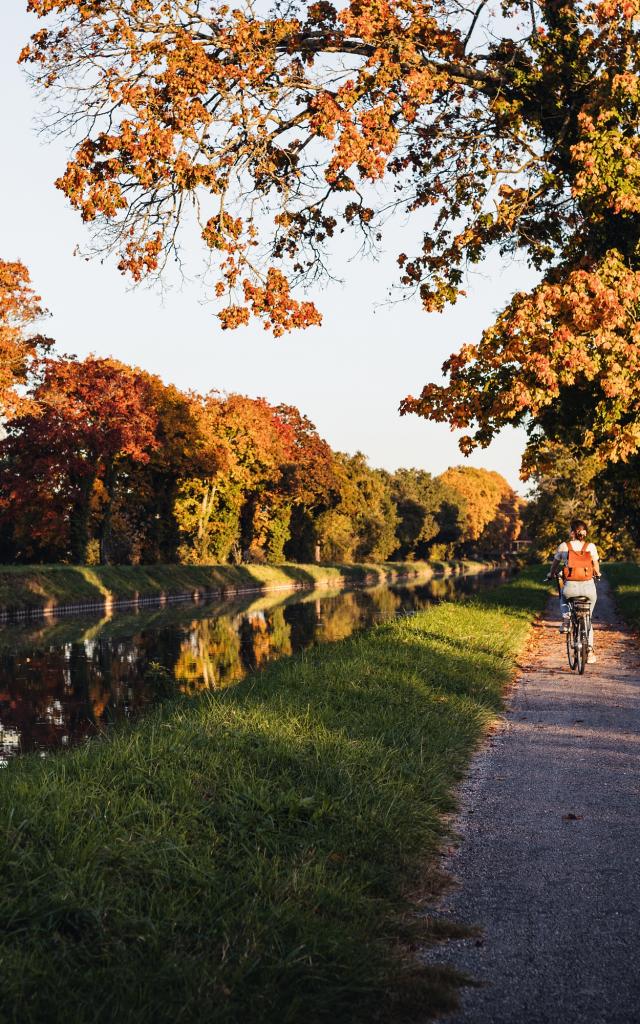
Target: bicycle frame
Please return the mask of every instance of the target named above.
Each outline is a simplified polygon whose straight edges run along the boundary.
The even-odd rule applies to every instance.
[[[587,661],[589,649],[589,639],[591,628],[590,601],[585,597],[567,598],[567,603],[570,610],[570,628],[566,635],[566,644],[568,661],[571,670],[577,669],[579,674],[583,674]]]

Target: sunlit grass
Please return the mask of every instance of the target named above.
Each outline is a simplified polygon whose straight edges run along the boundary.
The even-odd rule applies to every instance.
[[[442,815],[454,806],[453,788],[488,722],[494,717],[535,613],[547,599],[538,571],[466,602],[440,604],[418,614],[266,666],[233,689],[163,705],[144,720],[80,749],[43,760],[31,755],[0,772],[1,958],[0,1019],[25,1024],[212,1022],[216,1024],[389,1021],[445,1008],[452,1000],[452,977],[445,971],[418,968],[405,946],[413,907],[405,895],[417,890],[443,835]]]
[[[624,618],[635,630],[640,630],[640,566],[632,563],[606,564],[604,571],[613,588],[616,602]]]

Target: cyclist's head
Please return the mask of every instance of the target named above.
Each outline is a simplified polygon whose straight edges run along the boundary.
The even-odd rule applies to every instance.
[[[585,522],[578,519],[576,519],[571,522],[571,531],[577,539],[582,540],[586,538],[587,534],[587,526]]]

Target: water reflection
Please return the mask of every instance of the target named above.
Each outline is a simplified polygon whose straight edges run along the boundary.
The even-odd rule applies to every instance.
[[[4,761],[17,754],[35,750],[43,752],[77,742],[106,729],[113,722],[136,715],[160,698],[162,679],[188,695],[207,689],[227,688],[269,660],[288,655],[315,643],[339,640],[360,629],[424,607],[431,602],[492,584],[504,577],[500,572],[477,577],[436,579],[424,584],[375,588],[340,592],[298,592],[287,597],[268,595],[242,601],[142,611],[106,619],[68,619],[52,623],[0,627],[0,758]]]

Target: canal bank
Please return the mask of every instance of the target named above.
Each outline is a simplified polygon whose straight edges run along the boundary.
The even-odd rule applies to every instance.
[[[177,600],[200,600],[246,593],[307,588],[334,588],[390,582],[399,580],[486,570],[490,565],[464,560],[335,565],[298,564],[262,565],[255,564],[195,566],[183,565],[109,566],[0,566],[0,623],[31,617],[99,611],[109,612],[113,609],[166,603]]]
[[[139,722],[62,755],[18,759],[0,773],[0,859],[3,864],[0,1017],[21,1022],[156,1024],[213,1020],[220,1024],[333,1021],[340,1024],[421,1016],[452,1005],[454,974],[418,966],[411,950],[432,928],[416,911],[446,828],[442,817],[453,809],[454,789],[487,726],[494,720],[535,616],[547,599],[537,571],[458,603],[449,602],[268,664],[233,688],[164,704]]]

